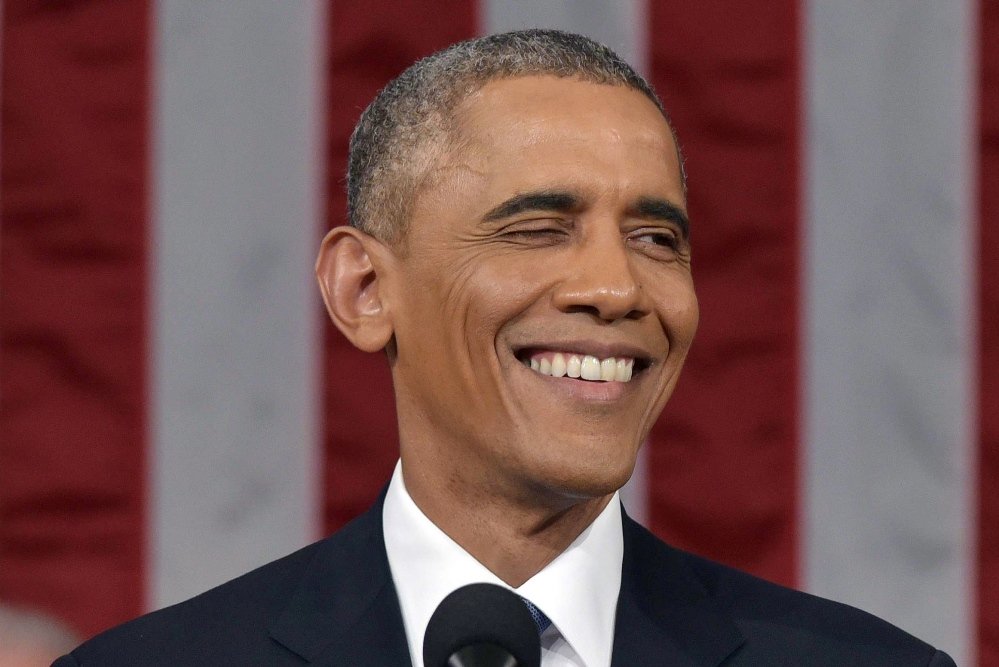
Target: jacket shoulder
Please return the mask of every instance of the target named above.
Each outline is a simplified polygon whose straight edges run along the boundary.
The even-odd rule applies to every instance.
[[[747,656],[762,655],[765,660],[794,659],[800,664],[818,665],[833,664],[920,666],[932,665],[941,667],[954,664],[930,645],[877,616],[848,605],[775,584],[740,571],[693,555],[687,557],[717,603],[730,614],[747,640],[741,652]]]
[[[857,608],[779,585],[711,560],[671,547],[639,526],[640,534],[633,541],[644,543],[639,549],[651,557],[662,561],[680,559],[698,581],[716,608],[732,619],[745,641],[732,657],[731,665],[775,664],[913,666],[951,667],[954,663],[946,654],[886,621]]]
[[[268,626],[280,614],[322,542],[317,542],[181,603],[147,614],[95,636],[55,664],[61,667],[96,665],[160,665],[197,664],[230,665],[261,664],[300,664],[296,657],[268,638]]]

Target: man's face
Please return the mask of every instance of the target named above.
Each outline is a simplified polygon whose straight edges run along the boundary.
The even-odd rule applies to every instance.
[[[399,409],[404,462],[448,479],[480,485],[497,493],[548,493],[567,498],[601,497],[619,488],[632,473],[638,450],[673,389],[696,328],[698,313],[692,281],[684,199],[676,150],[668,125],[651,101],[632,89],[550,77],[522,77],[491,82],[460,105],[456,146],[432,173],[414,204],[407,238],[384,289],[390,296],[397,356],[392,370]]]

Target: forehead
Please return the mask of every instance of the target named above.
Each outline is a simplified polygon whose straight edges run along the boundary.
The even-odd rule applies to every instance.
[[[456,111],[451,150],[439,163],[442,176],[462,172],[465,180],[485,178],[502,181],[507,188],[534,187],[537,180],[556,180],[549,185],[569,186],[575,178],[594,186],[626,186],[642,181],[642,187],[656,189],[679,202],[683,200],[679,161],[671,131],[659,109],[641,92],[622,86],[546,76],[528,76],[492,81],[463,100]]]
[[[463,99],[456,110],[460,128],[467,131],[488,129],[480,125],[482,120],[494,121],[501,117],[511,125],[536,125],[569,121],[595,129],[604,124],[609,118],[651,131],[658,135],[664,132],[669,136],[669,127],[661,112],[643,93],[623,85],[603,84],[581,79],[541,75],[530,75],[497,79],[489,82]]]

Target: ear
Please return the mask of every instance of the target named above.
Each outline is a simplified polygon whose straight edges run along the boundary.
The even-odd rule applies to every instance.
[[[333,322],[351,343],[363,351],[374,352],[381,350],[390,342],[394,330],[389,310],[384,300],[385,266],[377,260],[385,257],[387,250],[377,239],[352,227],[338,226],[329,232],[322,242],[316,265],[316,275],[326,308]]]

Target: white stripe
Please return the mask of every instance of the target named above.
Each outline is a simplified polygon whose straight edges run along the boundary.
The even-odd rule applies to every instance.
[[[805,280],[805,580],[810,590],[864,608],[949,651],[959,664],[968,664],[972,637],[970,532],[972,332],[969,317],[974,274],[968,250],[972,227],[971,200],[973,0],[946,2],[813,2],[805,10],[806,173]]]
[[[609,47],[641,73],[647,73],[648,50],[646,37],[647,9],[646,0],[620,0],[614,3],[603,0],[535,0],[531,2],[512,2],[508,0],[484,0],[481,4],[483,21],[482,34],[489,34],[528,28],[550,28],[583,34]]]
[[[483,21],[481,28],[483,35],[528,28],[551,28],[582,34],[608,46],[641,73],[647,74],[648,48],[646,36],[647,8],[645,0],[623,0],[611,3],[604,0],[575,0],[569,3],[562,0],[539,0],[528,3],[511,2],[507,0],[484,0],[481,6]],[[643,447],[639,455],[635,471],[630,481],[621,491],[621,497],[630,517],[642,524],[647,524],[648,514],[647,447]]]
[[[153,266],[150,548],[150,603],[155,608],[193,595],[310,541],[318,532],[318,305],[311,269],[320,233],[323,51],[323,7],[319,2],[277,3],[261,0],[230,2],[163,0],[155,5],[153,124],[154,137],[151,256]]]

